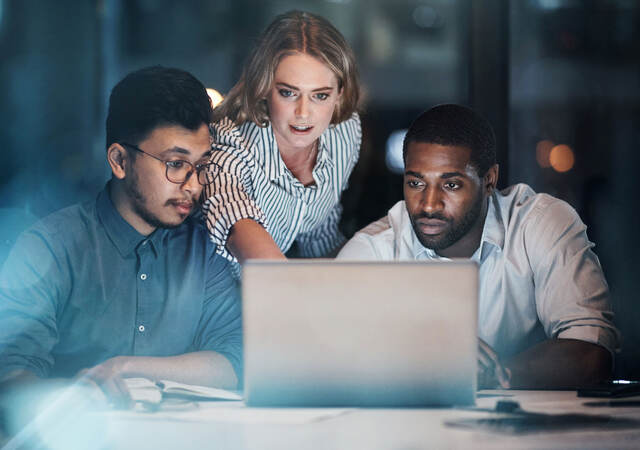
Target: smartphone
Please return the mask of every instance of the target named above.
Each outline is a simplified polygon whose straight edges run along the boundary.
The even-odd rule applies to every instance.
[[[581,397],[620,398],[625,397],[640,396],[640,381],[636,380],[625,380],[617,379],[609,382],[596,385],[586,388],[577,389],[577,396]]]

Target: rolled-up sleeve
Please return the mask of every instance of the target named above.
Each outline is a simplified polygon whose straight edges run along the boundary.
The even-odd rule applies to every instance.
[[[609,290],[598,259],[592,249],[594,245],[587,238],[586,227],[574,210],[565,202],[554,199],[540,205],[540,216],[537,224],[531,228],[533,232],[527,238],[534,277],[536,305],[540,319],[549,337],[577,339],[597,344],[607,348],[612,354],[619,349],[619,333],[614,324]]]
[[[199,351],[204,350],[214,351],[223,355],[230,361],[236,373],[238,380],[242,380],[242,328],[240,294],[238,284],[231,275],[230,264],[215,253],[210,261],[202,313],[194,342],[194,348]]]
[[[231,227],[238,221],[242,219],[252,219],[266,228],[267,222],[264,214],[254,201],[251,174],[252,166],[254,162],[249,149],[232,121],[224,118],[222,121],[211,126],[214,141],[212,154],[207,173],[207,184],[204,189],[205,195],[205,200],[202,208],[206,218],[206,222],[211,240],[217,247],[219,254],[229,261],[236,260],[226,249],[226,243]]]
[[[67,271],[63,270],[65,262],[64,254],[52,248],[52,239],[44,230],[32,229],[21,235],[4,264],[0,274],[0,380],[9,373],[18,370],[28,370],[41,377],[48,377],[54,362],[51,351],[59,340],[56,317],[58,306],[58,300],[67,296],[71,283]]]

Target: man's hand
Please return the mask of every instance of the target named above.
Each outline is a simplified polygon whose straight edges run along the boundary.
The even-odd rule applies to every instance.
[[[510,388],[510,381],[511,375],[510,370],[502,365],[496,352],[485,342],[478,337],[478,389],[490,389],[498,387],[504,389]]]
[[[94,385],[101,389],[108,399],[116,408],[125,409],[131,408],[133,404],[130,394],[124,382],[123,376],[124,374],[124,365],[127,359],[126,357],[119,356],[107,360],[100,364],[92,368],[80,370],[76,377],[79,381]]]

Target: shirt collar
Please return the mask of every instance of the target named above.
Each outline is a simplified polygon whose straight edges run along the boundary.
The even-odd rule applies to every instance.
[[[504,243],[505,230],[500,211],[500,205],[498,201],[496,191],[494,190],[488,201],[487,215],[486,216],[481,239],[481,248],[485,242],[502,250]]]
[[[99,194],[96,201],[96,208],[99,219],[103,225],[108,236],[123,257],[127,257],[144,241],[149,241],[156,255],[163,237],[167,230],[158,228],[150,236],[145,236],[136,231],[120,214],[112,203],[109,192],[109,182],[105,187]]]
[[[265,127],[261,128],[262,140],[267,143],[268,147],[265,151],[265,165],[269,179],[273,181],[279,179],[285,172],[286,167],[279,153],[278,147],[272,127],[271,122]]]

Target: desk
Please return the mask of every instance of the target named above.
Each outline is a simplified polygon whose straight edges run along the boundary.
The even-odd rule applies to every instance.
[[[198,448],[233,449],[386,449],[411,450],[433,448],[640,448],[640,406],[605,407],[606,400],[578,398],[574,391],[480,391],[475,409],[434,408],[430,409],[295,409],[247,408],[240,402],[203,402],[192,408],[154,413],[123,411],[98,412],[85,415],[81,421],[74,421],[74,440],[66,432],[66,441],[52,444],[51,448],[158,449],[185,449]],[[525,412],[557,415],[542,426],[510,427],[502,422],[490,423],[485,421],[517,416],[489,411],[501,400],[516,401]],[[589,423],[588,417],[602,418],[596,423]],[[561,425],[565,419],[572,419],[572,423]],[[640,400],[636,397],[617,401]]]

